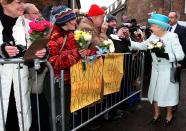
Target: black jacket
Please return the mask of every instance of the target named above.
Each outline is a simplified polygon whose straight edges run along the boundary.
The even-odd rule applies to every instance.
[[[123,53],[130,52],[130,49],[127,47],[130,45],[130,41],[126,39],[121,39],[120,37],[121,41],[113,39],[112,40],[114,44],[115,49],[115,53]]]
[[[178,24],[177,24],[176,28],[174,32],[175,33],[177,34],[181,45],[186,56],[186,27],[182,26]],[[186,58],[185,56],[184,60],[183,60],[179,62],[182,66],[184,68],[186,68]]]

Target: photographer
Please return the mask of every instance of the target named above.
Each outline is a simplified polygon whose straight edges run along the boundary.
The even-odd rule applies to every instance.
[[[131,40],[135,41],[136,42],[142,42],[143,40],[143,34],[142,30],[141,30],[139,25],[137,23],[136,19],[131,19],[130,23],[131,24],[127,25],[129,29],[130,33]]]
[[[128,45],[130,42],[129,40],[130,36],[129,29],[127,27],[121,26],[119,27],[118,28],[116,34],[117,35],[111,34],[110,37],[112,40],[114,44],[115,48],[115,52],[117,53],[121,53],[130,52],[129,47],[128,49]],[[128,36],[126,39],[125,36]]]

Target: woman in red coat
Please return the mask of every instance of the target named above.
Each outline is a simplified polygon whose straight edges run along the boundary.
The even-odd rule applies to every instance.
[[[65,109],[66,123],[65,130],[69,130],[70,110],[70,86],[70,66],[71,66],[79,61],[83,55],[88,53],[86,49],[86,51],[78,51],[78,47],[76,42],[72,31],[74,31],[76,27],[76,14],[71,9],[66,7],[67,6],[57,6],[59,7],[55,7],[52,11],[52,15],[55,17],[56,21],[53,30],[51,34],[50,40],[48,43],[50,58],[49,56],[49,61],[52,65],[54,69],[55,76],[57,79],[60,75],[60,71],[64,69],[65,97]],[[58,109],[56,109],[60,111],[62,110]],[[59,102],[60,104],[60,99]]]
[[[70,68],[70,66],[76,63],[80,58],[80,56],[78,52],[78,48],[72,31],[75,30],[76,24],[76,16],[74,12],[70,9],[65,6],[61,6],[54,9],[53,8],[52,15],[56,18],[56,22],[54,26],[53,30],[51,34],[50,40],[48,44],[49,49],[50,53],[49,61],[52,65],[54,69],[55,75],[55,77],[59,77],[61,69],[62,70],[64,70],[65,74],[64,78],[66,82],[65,83],[69,80],[70,76],[69,74]]]

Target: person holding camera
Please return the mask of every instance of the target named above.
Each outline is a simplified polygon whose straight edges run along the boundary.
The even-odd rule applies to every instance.
[[[114,44],[115,49],[115,53],[123,53],[130,52],[130,51],[128,47],[129,42],[130,44],[129,38],[130,40],[130,36],[129,29],[127,27],[121,26],[117,28],[117,30],[116,35],[112,34],[111,33],[110,37],[112,40]]]

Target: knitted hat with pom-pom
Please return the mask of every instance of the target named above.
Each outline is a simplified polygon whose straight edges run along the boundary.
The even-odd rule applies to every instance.
[[[51,12],[51,13],[55,18],[56,21],[55,22],[56,24],[61,26],[62,25],[63,25],[68,22],[76,18],[76,14],[74,13],[72,9],[71,9],[66,6],[62,5],[63,6],[58,6],[53,8]]]

